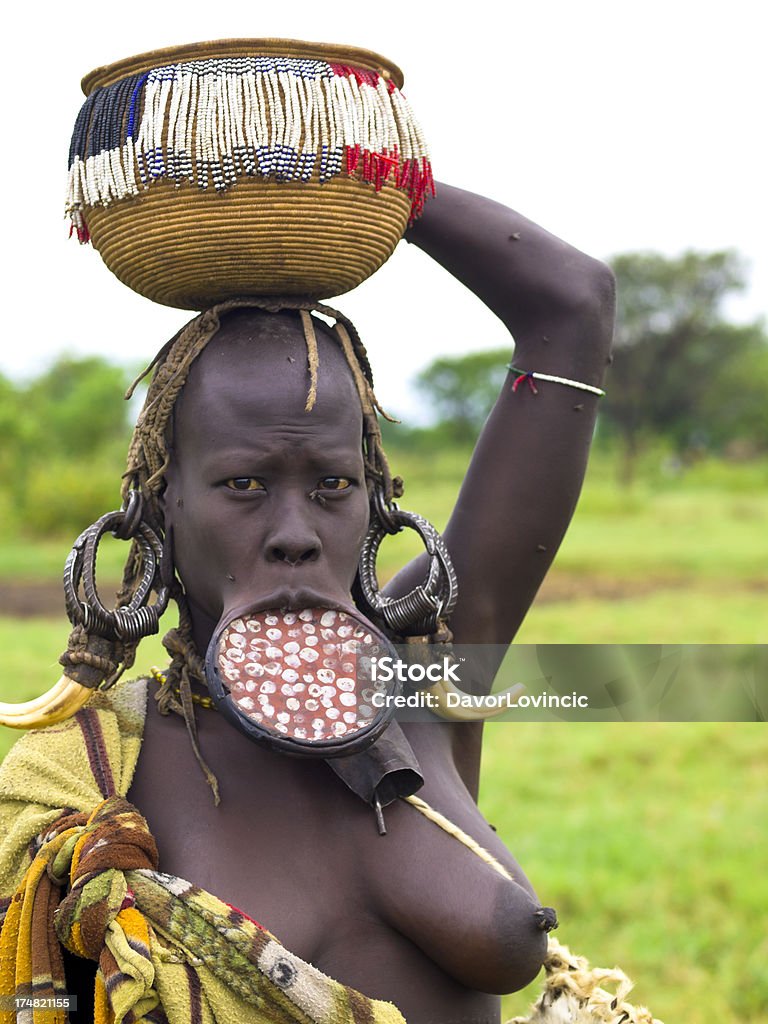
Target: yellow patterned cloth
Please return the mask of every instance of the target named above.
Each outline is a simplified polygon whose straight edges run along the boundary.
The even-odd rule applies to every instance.
[[[146,710],[146,683],[142,681],[124,684],[110,694],[99,694],[70,721],[24,735],[0,766],[0,963],[0,1024],[22,1020],[31,1024],[66,1024],[65,1010],[13,1010],[14,997],[57,996],[67,992],[61,948],[96,961],[95,1024],[405,1024],[402,1016],[393,1004],[372,1000],[330,978],[286,950],[274,936],[239,911],[188,882],[159,871],[155,843],[140,812],[125,799],[138,758]]]

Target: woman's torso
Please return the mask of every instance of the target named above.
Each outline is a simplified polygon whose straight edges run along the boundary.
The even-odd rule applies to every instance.
[[[374,813],[337,778],[323,761],[290,758],[257,748],[210,709],[197,712],[203,753],[220,782],[221,804],[215,808],[211,792],[193,756],[183,722],[176,716],[160,716],[150,697],[143,748],[128,797],[145,815],[159,848],[161,869],[191,881],[235,906],[271,931],[287,948],[327,974],[373,998],[387,999],[397,1004],[410,1024],[489,1024],[498,1020],[498,998],[469,989],[424,951],[422,937],[437,928],[470,954],[474,934],[486,936],[494,928],[488,866],[413,808],[400,802],[386,809],[387,835],[379,836]],[[427,781],[420,795],[481,840],[492,845],[494,838],[452,765],[449,731],[440,725],[412,727],[409,734]]]

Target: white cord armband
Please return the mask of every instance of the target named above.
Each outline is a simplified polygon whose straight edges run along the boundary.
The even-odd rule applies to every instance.
[[[562,377],[533,371],[525,371],[508,363],[507,368],[518,375],[512,385],[512,390],[517,391],[518,387],[527,380],[533,394],[539,393],[533,381],[538,380],[556,383],[595,394],[601,397],[605,395],[605,391],[592,385]]]

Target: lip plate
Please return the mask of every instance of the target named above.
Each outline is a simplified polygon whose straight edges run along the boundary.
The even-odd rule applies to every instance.
[[[299,611],[308,608],[343,611],[364,625],[373,634],[389,655],[398,656],[390,640],[352,605],[346,606],[339,603],[330,604],[311,591],[282,591],[256,603],[242,606],[227,614],[226,621],[221,621],[215,630],[206,654],[205,671],[208,689],[218,711],[232,724],[253,741],[272,750],[297,757],[326,759],[353,755],[368,749],[382,733],[395,713],[395,702],[385,700],[385,705],[372,720],[347,737],[315,740],[284,736],[253,721],[237,707],[220,673],[218,665],[218,649],[222,635],[234,619],[248,615],[256,615],[268,610]],[[398,696],[402,687],[395,675],[384,696]]]

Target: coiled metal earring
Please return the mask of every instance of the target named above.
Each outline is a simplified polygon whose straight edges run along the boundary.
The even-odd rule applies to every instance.
[[[159,631],[159,618],[166,608],[169,597],[168,587],[162,580],[162,545],[154,530],[142,519],[141,498],[137,491],[132,490],[124,508],[104,515],[79,536],[65,564],[64,585],[67,613],[74,626],[83,625],[85,629],[105,638],[133,642]],[[137,544],[142,561],[142,577],[128,604],[109,611],[102,603],[97,590],[95,574],[98,545],[103,535],[108,532],[121,539],[132,540]],[[155,592],[155,601],[150,604],[150,595]]]
[[[458,596],[458,581],[450,556],[440,533],[423,517],[416,513],[402,510],[393,502],[387,503],[380,489],[375,488],[372,500],[372,520],[361,550],[358,569],[359,591],[363,611],[380,618],[392,633],[403,637],[433,635],[448,618],[455,607]],[[386,536],[398,533],[405,529],[412,529],[419,535],[429,556],[429,567],[425,581],[401,597],[389,597],[381,592],[376,574],[376,560],[381,543]]]

